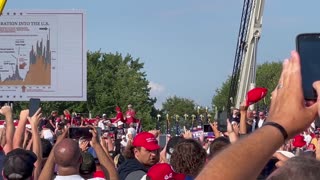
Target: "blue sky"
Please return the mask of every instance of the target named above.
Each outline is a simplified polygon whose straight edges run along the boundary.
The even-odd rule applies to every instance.
[[[148,0],[132,1],[88,0],[56,0],[52,1],[44,0],[8,0],[5,10],[14,9],[84,9],[87,14],[87,44],[88,50],[92,51],[100,49],[104,52],[119,52],[125,55],[129,54],[145,63],[145,70],[152,89],[151,95],[158,98],[157,108],[168,97],[175,95],[193,100],[198,104],[204,106],[211,106],[211,101],[215,91],[232,71],[243,0],[224,1],[220,0],[172,0],[152,1]],[[269,1],[265,3],[262,34],[258,49],[258,63],[269,61],[278,61],[286,58],[295,47],[295,35],[304,32],[320,32],[320,24],[318,20],[319,14],[320,1],[312,0],[307,1],[293,0]]]

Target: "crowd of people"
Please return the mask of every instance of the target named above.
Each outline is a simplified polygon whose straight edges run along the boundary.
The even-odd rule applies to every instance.
[[[241,104],[240,109],[233,109],[232,114],[227,121],[227,132],[221,132],[216,122],[210,124],[214,133],[214,140],[210,141],[203,135],[194,139],[190,130],[186,130],[179,136],[167,136],[166,145],[160,146],[158,142],[162,132],[155,130],[140,132],[137,127],[138,122],[135,116],[135,112],[130,104],[124,117],[119,107],[116,108],[117,114],[115,118],[107,118],[105,114],[93,121],[89,122],[79,116],[73,117],[67,110],[63,112],[63,116],[58,116],[58,112],[52,112],[51,116],[46,119],[42,119],[41,108],[30,118],[28,109],[21,111],[18,126],[14,127],[11,108],[7,106],[1,107],[0,112],[5,117],[6,125],[0,131],[0,141],[1,145],[0,162],[3,178],[8,180],[27,179],[91,179],[134,180],[174,180],[207,179],[314,179],[320,179],[320,156],[319,129],[314,123],[320,109],[320,102],[315,101],[306,103],[303,96],[299,54],[292,52],[290,59],[284,61],[282,73],[278,85],[272,93],[272,100],[269,112],[257,112],[249,109],[249,104],[245,101]],[[87,128],[91,136],[70,137],[71,128]],[[320,95],[320,81],[316,81],[313,86]],[[31,129],[25,126],[29,121]]]

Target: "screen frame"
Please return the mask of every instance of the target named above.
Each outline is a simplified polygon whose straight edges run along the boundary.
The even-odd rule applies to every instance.
[[[303,34],[298,34],[296,37],[296,50],[299,54],[300,56],[301,72],[302,80],[304,79],[305,73],[303,73],[303,62],[301,61],[305,61],[301,58],[301,42],[305,41],[307,39],[311,41],[318,41],[320,45],[320,33],[301,33]],[[303,95],[305,100],[315,100],[317,99],[317,95],[315,90],[313,88],[313,92],[312,94],[307,92],[306,91],[302,81]],[[319,74],[319,79],[320,77],[320,72]],[[311,85],[312,87],[312,84]]]

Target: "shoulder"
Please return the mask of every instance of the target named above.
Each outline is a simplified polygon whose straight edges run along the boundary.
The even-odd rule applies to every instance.
[[[125,180],[140,179],[147,173],[141,170],[136,170],[138,171],[134,171],[130,173],[126,176]]]

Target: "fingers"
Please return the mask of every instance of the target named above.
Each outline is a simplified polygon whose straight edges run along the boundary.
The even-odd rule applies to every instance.
[[[312,111],[313,109],[313,112],[318,112],[318,115],[320,115],[320,81],[317,81],[313,83],[313,87],[316,91],[318,95],[318,97],[317,102],[309,107]]]
[[[287,157],[281,153],[279,152],[275,152],[277,153],[274,153],[273,157],[276,157],[278,160],[283,161],[287,161],[288,159],[288,157]]]
[[[284,164],[285,166],[285,162],[282,161],[278,161],[275,165],[278,169],[279,168],[283,166]]]
[[[38,117],[40,116],[38,116],[41,111],[41,106],[36,112],[34,115],[34,116]]]
[[[284,81],[287,77],[288,76],[289,64],[289,60],[287,59],[285,59],[282,65],[282,70],[279,80],[279,85],[284,85]],[[276,87],[276,91],[278,88],[280,87]]]

